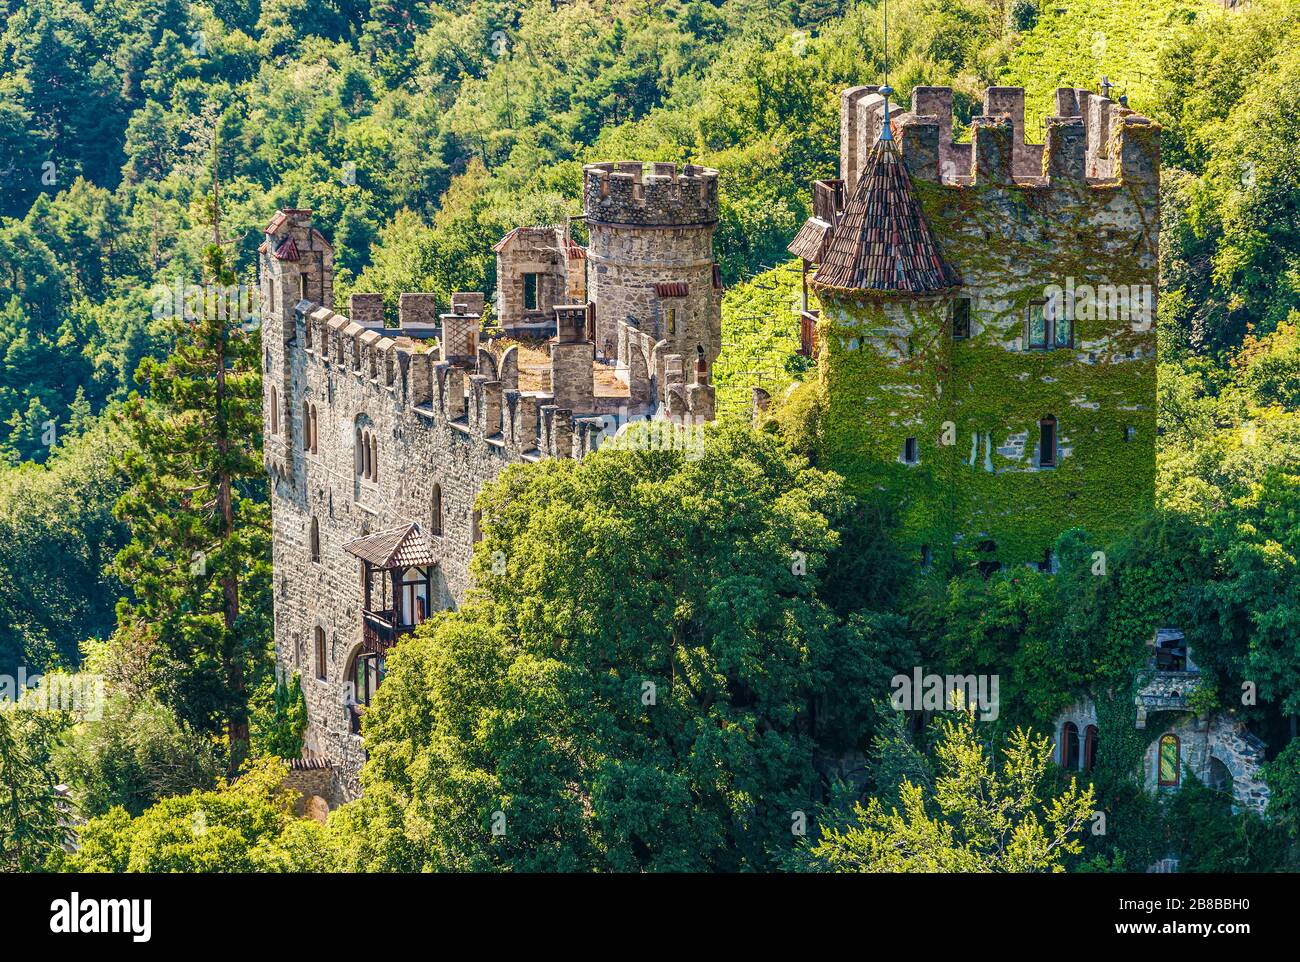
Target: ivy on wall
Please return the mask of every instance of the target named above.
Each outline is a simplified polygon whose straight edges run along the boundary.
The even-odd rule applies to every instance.
[[[864,298],[841,292],[825,292],[821,298],[818,406],[795,419],[776,408],[771,414],[794,442],[814,435],[819,463],[844,475],[857,491],[877,490],[894,503],[901,521],[899,536],[910,548],[928,547],[936,561],[988,560],[1009,564],[1042,561],[1062,530],[1079,526],[1103,542],[1119,537],[1152,508],[1155,473],[1155,324],[1128,316],[1093,318],[1087,310],[1076,312],[1072,349],[1023,350],[1028,306],[1043,299],[1048,286],[1142,285],[1155,296],[1155,226],[1137,186],[1021,188],[953,187],[917,183],[917,193],[945,256],[957,268],[965,283],[956,296],[972,298],[972,337],[953,342],[949,325],[950,299]],[[1060,456],[1055,467],[1036,468],[1040,418],[1056,418]],[[904,443],[917,438],[917,463],[903,463]]]

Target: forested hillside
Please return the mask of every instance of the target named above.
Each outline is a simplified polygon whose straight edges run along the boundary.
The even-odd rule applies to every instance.
[[[765,655],[789,674],[755,680],[758,706],[727,692],[680,724],[720,730],[712,761],[748,769],[727,785],[705,785],[667,735],[654,772],[617,768],[601,742],[588,755],[636,804],[612,805],[601,824],[553,823],[544,803],[555,773],[495,767],[459,739],[459,723],[482,725],[509,758],[543,704],[562,706],[548,730],[559,742],[580,730],[586,689],[542,641],[500,657],[483,646],[525,601],[510,584],[394,659],[388,714],[376,723],[366,801],[334,817],[332,837],[284,818],[268,759],[242,791],[217,781],[245,756],[293,755],[302,729],[295,696],[272,683],[269,658],[272,579],[260,451],[255,324],[238,336],[177,322],[175,285],[254,284],[259,232],[277,207],[308,207],[336,250],[336,302],[355,291],[405,292],[494,291],[493,243],[512,227],[575,216],[582,163],[627,158],[704,163],[720,170],[724,350],[715,371],[723,420],[745,422],[751,384],[778,394],[810,374],[810,362],[796,355],[798,272],[785,247],[809,212],[809,182],[837,170],[839,89],[884,75],[879,4],[816,0],[251,0],[0,0],[0,635],[0,673],[86,666],[109,676],[112,709],[98,726],[12,724],[31,764],[0,779],[71,780],[93,822],[76,868],[792,868],[856,866],[855,833],[887,830],[844,803],[823,813],[843,844],[793,854],[769,827],[740,826],[763,791],[785,804],[805,789],[819,745],[783,724],[789,701],[829,698],[824,738],[870,759],[872,793],[898,804],[901,774],[933,792],[940,745],[970,745],[962,730],[903,733],[854,700],[834,703],[835,671],[875,680],[894,664],[1002,670],[1005,717],[996,735],[1019,769],[1051,780],[1041,749],[1008,740],[1017,724],[1047,731],[1053,714],[1087,690],[1125,706],[1140,648],[1157,624],[1183,624],[1212,683],[1213,707],[1235,710],[1268,742],[1275,817],[1269,824],[1190,792],[1172,817],[1131,785],[1136,746],[1115,744],[1094,784],[1116,831],[1068,853],[1070,869],[1136,868],[1176,850],[1190,870],[1270,869],[1295,862],[1300,794],[1300,306],[1300,9],[1294,0],[1262,0],[1236,11],[1209,0],[898,0],[890,5],[890,79],[904,102],[915,84],[953,85],[960,131],[990,83],[1026,86],[1031,136],[1058,85],[1096,86],[1103,75],[1163,128],[1158,511],[1120,545],[1094,545],[1083,531],[1062,538],[1062,558],[1107,551],[1115,577],[1086,579],[1032,572],[919,578],[880,538],[884,518],[770,439],[725,433],[704,468],[643,464],[654,499],[690,492],[699,533],[720,522],[711,492],[743,475],[758,504],[731,504],[751,543],[690,542],[710,564],[775,557],[761,539],[794,530],[816,533],[816,588],[763,583],[781,603],[753,609]],[[431,828],[444,816],[472,813],[507,788],[535,798],[536,831],[562,840],[529,859]],[[189,789],[257,824],[227,854],[149,849],[151,838],[189,817]],[[194,427],[204,365],[232,371],[236,422]],[[656,807],[657,797],[705,799],[699,821],[678,824]],[[731,724],[778,732],[759,754],[725,734]],[[410,784],[410,743],[430,744],[427,783]],[[503,508],[504,529],[532,544],[539,522]],[[561,503],[567,482],[539,472],[536,503]],[[690,597],[721,636],[727,618],[711,597]],[[628,718],[600,716],[609,744],[633,735]],[[610,489],[628,463],[580,468]],[[605,556],[627,564],[639,548],[611,534]],[[575,578],[593,575],[591,558],[559,555]],[[436,679],[478,671],[483,685],[456,688]],[[0,836],[14,837],[23,819],[0,813]],[[196,761],[179,774],[162,761],[170,752]],[[1259,703],[1239,704],[1243,682],[1257,687]],[[677,532],[656,548],[684,555]],[[546,678],[531,690],[517,679],[530,670]]]

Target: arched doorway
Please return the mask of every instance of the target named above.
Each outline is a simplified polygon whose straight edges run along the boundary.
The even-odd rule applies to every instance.
[[[1231,796],[1233,792],[1233,779],[1230,771],[1221,759],[1211,756],[1206,774],[1206,785],[1211,789]]]

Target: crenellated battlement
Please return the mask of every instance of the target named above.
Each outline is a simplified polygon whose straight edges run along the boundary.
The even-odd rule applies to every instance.
[[[556,387],[561,398],[574,398],[569,371],[553,364],[552,391],[520,391],[518,348],[512,345],[499,354],[482,347],[470,358],[444,356],[438,347],[396,333],[390,337],[312,302],[302,301],[295,307],[305,362],[357,380],[395,413],[417,413],[429,424],[447,427],[469,438],[501,448],[523,460],[551,457],[581,457],[593,449],[607,422],[592,413],[602,408],[627,409],[629,398],[617,405],[594,398],[589,375],[584,396],[580,377],[575,399],[586,402],[578,411],[557,401]],[[458,315],[443,315],[444,323]]]
[[[1083,88],[1059,88],[1056,93],[1056,115],[1046,118],[1044,144],[1027,140],[1024,88],[992,86],[985,91],[982,114],[971,118],[969,143],[958,143],[953,140],[953,93],[950,87],[919,86],[913,89],[911,110],[900,104],[891,104],[891,129],[913,180],[956,186],[996,185],[1005,187],[1042,188],[1064,185],[1075,191],[1081,184],[1103,189],[1118,184],[1155,185],[1159,176],[1159,125],[1123,104]],[[879,136],[884,116],[884,100],[874,87],[854,87],[841,94],[841,176],[850,197],[867,154]]]
[[[583,206],[588,222],[639,227],[677,227],[714,225],[718,219],[718,171],[689,163],[680,168],[674,163],[646,163],[639,161],[621,161],[585,165],[583,172]]]

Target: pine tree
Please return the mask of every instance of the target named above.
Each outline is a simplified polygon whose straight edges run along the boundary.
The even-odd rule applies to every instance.
[[[116,506],[117,516],[131,525],[133,539],[116,557],[116,573],[135,590],[135,606],[120,605],[119,628],[123,632],[146,630],[155,646],[155,666],[172,675],[165,684],[178,712],[200,728],[215,732],[225,728],[233,771],[248,754],[248,702],[252,673],[267,670],[269,559],[267,508],[262,497],[260,336],[239,321],[242,313],[223,293],[236,285],[220,239],[219,178],[215,177],[209,207],[214,236],[204,255],[204,296],[195,309],[171,318],[176,347],[166,360],[145,359],[136,377],[149,388],[148,400],[135,395],[124,408],[126,421],[138,448],[124,458],[132,485]]]

